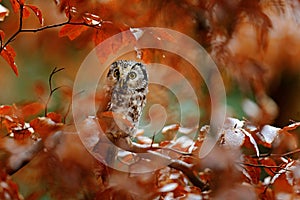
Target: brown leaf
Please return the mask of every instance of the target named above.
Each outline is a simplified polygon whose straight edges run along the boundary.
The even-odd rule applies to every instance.
[[[88,28],[87,26],[81,25],[75,25],[68,24],[64,25],[61,29],[59,33],[59,37],[62,37],[67,36],[70,40],[74,40],[75,39],[79,36],[80,36],[82,32],[86,31]]]
[[[7,45],[7,46],[3,48],[1,52],[1,56],[3,57],[10,66],[16,75],[18,76],[18,69],[14,60],[16,55],[16,54],[14,50],[11,46]]]
[[[244,156],[245,161],[244,162],[248,164],[248,165],[244,167],[245,169],[245,171],[243,171],[244,175],[246,175],[247,178],[249,178],[252,184],[258,184],[259,182],[261,171],[261,170],[258,166],[257,168],[258,163],[257,160],[252,158],[248,156]],[[245,174],[246,172],[248,175],[248,176]]]
[[[32,10],[39,20],[40,24],[43,25],[44,19],[42,15],[42,14],[41,10],[37,7],[33,5],[26,5],[26,7],[28,7]]]

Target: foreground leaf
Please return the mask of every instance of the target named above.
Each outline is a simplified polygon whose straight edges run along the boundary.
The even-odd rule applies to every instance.
[[[7,8],[0,4],[0,21],[4,21],[5,17],[9,15],[9,10]],[[1,33],[1,38],[3,41],[2,35]]]
[[[19,12],[20,6],[19,2],[17,1],[19,0],[10,0],[13,10],[15,13]]]
[[[62,37],[67,36],[70,40],[74,40],[75,39],[82,34],[82,32],[86,31],[88,28],[87,26],[81,25],[74,25],[68,24],[64,26],[63,26],[60,31],[59,33],[59,37]]]
[[[11,46],[8,45],[2,49],[1,54],[1,55],[10,66],[16,75],[18,76],[18,69],[14,59],[15,59],[16,54],[14,50]]]
[[[40,24],[43,25],[44,19],[42,15],[42,14],[41,10],[37,7],[33,5],[26,5],[26,7],[30,8],[32,10],[39,20]]]

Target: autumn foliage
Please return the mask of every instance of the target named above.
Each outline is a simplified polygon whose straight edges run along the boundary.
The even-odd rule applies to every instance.
[[[242,0],[238,1],[222,0],[145,1],[137,0],[104,1],[70,0],[41,1],[11,0],[0,2],[0,54],[3,59],[2,69],[8,65],[16,76],[20,76],[23,62],[23,55],[30,55],[31,50],[38,51],[41,62],[53,64],[65,67],[51,69],[45,84],[38,81],[30,95],[38,97],[34,100],[27,100],[20,103],[13,102],[1,103],[0,110],[0,161],[0,199],[203,199],[299,199],[300,176],[299,117],[299,62],[299,21],[300,1],[274,0],[269,1],[255,0]],[[91,153],[99,139],[105,142],[96,148],[106,152],[107,135],[97,133],[97,124],[107,127],[115,113],[107,112],[91,117],[87,117],[79,124],[87,141],[84,146],[72,118],[71,99],[81,94],[72,94],[72,85],[65,86],[72,78],[61,80],[55,83],[56,77],[74,76],[80,55],[75,52],[86,53],[105,40],[118,33],[122,34],[122,38],[114,43],[128,44],[135,38],[134,31],[144,27],[161,27],[173,29],[185,34],[194,39],[207,50],[218,66],[223,78],[229,100],[227,118],[222,127],[218,127],[219,140],[210,153],[203,158],[198,157],[204,142],[210,131],[209,123],[211,101],[201,78],[195,75],[187,62],[170,53],[159,50],[150,49],[133,52],[128,58],[137,57],[146,63],[156,62],[168,65],[190,78],[190,83],[196,91],[200,91],[198,103],[202,113],[200,127],[184,127],[176,121],[176,114],[169,96],[162,88],[151,88],[148,99],[157,101],[168,108],[171,113],[158,137],[141,129],[130,144],[118,141],[113,141],[125,150],[118,157],[118,165],[129,168],[127,173],[108,167],[103,160]],[[117,51],[117,45],[111,44],[103,53],[97,55],[99,60],[103,60]],[[167,162],[165,166],[147,173],[132,173],[138,169],[150,169]],[[153,36],[171,42],[173,36],[163,33]],[[106,100],[100,91],[96,96],[96,102],[100,104]],[[24,47],[23,37],[35,36],[27,40],[33,45]],[[126,126],[132,125],[120,116],[116,116]],[[151,157],[141,157],[138,153],[150,153]],[[87,98],[81,107],[92,102]],[[58,101],[58,106],[52,106],[54,101]],[[192,132],[196,133],[194,138],[190,136]],[[124,34],[128,29],[131,34]]]

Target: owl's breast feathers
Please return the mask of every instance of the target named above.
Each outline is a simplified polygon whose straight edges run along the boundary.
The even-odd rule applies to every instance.
[[[124,119],[129,120],[127,121],[133,125],[123,129],[119,125],[118,127],[118,122],[112,123],[108,131],[113,135],[117,135],[121,132],[126,135],[132,136],[136,132],[140,117],[144,106],[146,101],[146,95],[148,91],[148,76],[146,68],[144,64],[138,62],[125,60],[120,60],[111,64],[109,71],[107,75],[107,82],[105,87],[106,91],[106,95],[105,95],[108,100],[106,109],[102,110],[103,112],[110,111],[115,114],[122,115]]]
[[[142,113],[142,110],[146,102],[146,93],[145,89],[141,89],[145,92],[143,93],[139,92],[141,91],[136,91],[130,90],[119,92],[121,91],[113,91],[111,95],[111,100],[108,105],[108,109],[106,110],[111,111],[120,114],[124,115],[128,121],[132,123],[135,128],[138,126],[139,120]]]

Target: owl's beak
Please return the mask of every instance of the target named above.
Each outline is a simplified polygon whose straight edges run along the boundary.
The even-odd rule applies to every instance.
[[[120,87],[123,88],[124,83],[124,79],[121,79],[120,82]]]

